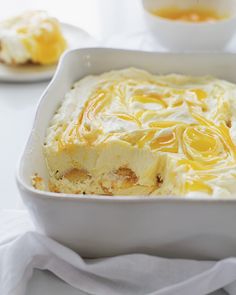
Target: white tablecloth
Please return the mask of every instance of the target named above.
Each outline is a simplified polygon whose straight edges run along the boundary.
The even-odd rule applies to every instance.
[[[49,270],[70,285],[88,294],[105,295],[116,295],[120,294],[141,295],[196,295],[207,294],[223,287],[229,294],[236,295],[236,258],[229,258],[218,262],[212,261],[201,261],[174,259],[168,259],[135,253],[131,255],[126,255],[102,259],[84,260],[78,254],[47,237],[34,231],[34,228],[26,211],[12,211],[2,210],[0,213],[0,294],[5,295],[24,295],[26,286],[28,281],[32,275],[34,269]]]

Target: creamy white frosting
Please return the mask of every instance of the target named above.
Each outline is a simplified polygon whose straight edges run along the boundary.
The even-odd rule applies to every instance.
[[[23,44],[21,40],[21,38],[17,33],[13,31],[9,32],[9,30],[7,29],[2,29],[0,25],[0,42],[1,46],[0,55],[0,59],[9,64],[12,63],[24,63],[30,60],[30,54]]]
[[[211,196],[216,198],[236,196],[236,152],[235,139],[236,121],[235,92],[236,86],[228,82],[209,77],[191,77],[180,75],[155,76],[143,71],[132,68],[123,70],[109,72],[98,76],[88,76],[73,85],[73,89],[67,93],[61,106],[55,114],[47,131],[44,151],[54,190],[64,192],[110,194],[181,195],[192,197]]]

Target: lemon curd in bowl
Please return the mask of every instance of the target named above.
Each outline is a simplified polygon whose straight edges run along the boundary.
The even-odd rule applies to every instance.
[[[184,1],[174,0],[142,0],[143,10],[143,15],[147,25],[153,37],[157,40],[159,44],[166,48],[176,52],[179,51],[212,51],[221,50],[230,44],[230,42],[235,34],[236,22],[236,8],[234,0],[211,0],[207,1],[203,0],[188,0]]]
[[[202,7],[196,7],[182,8],[175,6],[171,7],[166,7],[162,8],[152,11],[152,15],[153,14],[157,16],[171,20],[178,21],[183,21],[196,23],[207,22],[213,22],[226,19],[230,16],[229,15],[225,13],[224,14],[220,13],[216,10]]]
[[[236,85],[229,82],[211,77],[193,77],[174,74],[162,76],[153,75],[145,71],[133,68],[108,72],[100,75],[88,76],[75,83],[66,95],[61,105],[52,119],[47,131],[44,146],[44,153],[50,178],[49,183],[49,189],[54,192],[79,194],[122,195],[143,195],[147,196],[160,195],[192,196],[196,194],[206,196],[230,196],[236,192],[236,109],[235,105],[236,93]],[[38,175],[33,180],[34,185],[37,189],[37,183]]]

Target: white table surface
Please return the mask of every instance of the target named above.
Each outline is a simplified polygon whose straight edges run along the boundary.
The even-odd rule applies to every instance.
[[[16,14],[26,9],[44,9],[61,20],[78,26],[87,31],[93,36],[98,39],[110,38],[114,40],[125,34],[134,34],[138,32],[146,31],[146,26],[143,18],[140,0],[52,0],[8,0],[1,6],[0,13],[0,19]],[[0,181],[1,197],[0,208],[13,209],[19,209],[23,208],[23,204],[20,198],[15,181],[15,174],[16,166],[30,131],[36,108],[39,99],[48,82],[40,83],[25,83],[21,84],[5,83],[0,83],[0,162],[1,166],[0,173]],[[54,276],[45,272],[39,271],[35,271],[34,275],[30,282],[26,295],[48,294],[52,295],[54,294],[81,295],[83,293],[68,286]],[[220,295],[226,294],[223,292],[214,293]],[[116,43],[120,44],[118,39]]]

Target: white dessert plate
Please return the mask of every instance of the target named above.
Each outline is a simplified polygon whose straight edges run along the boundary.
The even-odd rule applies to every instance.
[[[57,65],[44,66],[40,65],[32,65],[10,66],[0,63],[0,81],[9,82],[26,82],[43,81],[51,79],[56,69]],[[90,47],[96,46],[97,44],[96,40],[85,31],[75,26],[65,23],[61,23],[63,33],[68,43],[68,50],[77,48]]]

